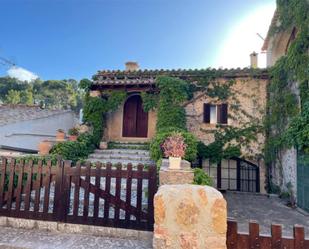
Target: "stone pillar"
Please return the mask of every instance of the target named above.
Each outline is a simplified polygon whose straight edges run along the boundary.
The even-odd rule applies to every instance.
[[[226,249],[227,213],[226,202],[221,193],[212,187],[185,184],[183,185],[164,185],[160,187],[154,199],[154,213],[155,219],[153,245],[153,249]]]
[[[192,184],[193,182],[194,177],[194,173],[189,162],[184,160],[181,161],[181,169],[177,170],[173,169],[169,169],[169,163],[168,159],[163,159],[159,174],[159,181],[160,185],[171,184]]]

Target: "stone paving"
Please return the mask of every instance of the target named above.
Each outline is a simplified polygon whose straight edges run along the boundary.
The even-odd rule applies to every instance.
[[[5,227],[0,227],[0,249],[4,248],[9,249],[65,249],[111,249],[150,249],[152,241],[146,241],[130,239],[100,237],[78,234],[67,234],[51,232],[47,232],[40,230],[28,230]]]
[[[303,225],[305,227],[306,237],[309,238],[309,215],[306,214],[295,209],[290,208],[284,204],[282,200],[277,197],[269,197],[266,195],[262,195],[246,193],[228,192],[224,194],[228,204],[228,217],[233,218],[238,221],[238,230],[241,232],[248,232],[248,224],[249,220],[256,220],[260,225],[261,233],[266,234],[270,234],[270,227],[272,223],[279,224],[283,224],[283,236],[292,236],[294,223],[295,224]]]

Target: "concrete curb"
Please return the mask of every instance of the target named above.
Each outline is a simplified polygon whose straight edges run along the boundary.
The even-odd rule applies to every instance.
[[[88,235],[100,237],[120,238],[125,239],[125,238],[130,239],[148,241],[152,241],[153,233],[151,232],[128,229],[117,228],[97,226],[87,225],[73,224],[56,222],[35,220],[27,219],[16,218],[6,217],[0,216],[0,227],[8,227],[24,229],[30,229],[28,230],[36,229],[51,232]]]

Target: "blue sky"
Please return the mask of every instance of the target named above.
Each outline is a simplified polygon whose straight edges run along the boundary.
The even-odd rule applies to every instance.
[[[227,55],[230,50],[241,50],[242,46],[237,39],[246,39],[246,32],[236,28],[244,24],[252,14],[266,6],[275,7],[275,0],[83,0],[0,0],[0,28],[1,32],[0,47],[0,56],[13,60],[17,65],[34,73],[43,79],[57,79],[72,78],[79,79],[92,76],[99,69],[124,69],[124,61],[138,61],[142,68],[203,68],[215,66],[224,66],[225,59],[221,54]],[[252,33],[261,32],[265,37],[268,25],[261,30],[250,25]],[[269,24],[271,15],[265,17],[260,10],[258,18]],[[0,67],[0,76],[7,75],[7,68]],[[236,61],[231,60],[231,66],[243,66],[244,62],[238,65]],[[262,40],[254,35],[260,49]],[[231,43],[235,38],[237,47]],[[251,49],[251,42],[244,42],[250,45],[248,49]],[[258,49],[252,45],[252,51]]]

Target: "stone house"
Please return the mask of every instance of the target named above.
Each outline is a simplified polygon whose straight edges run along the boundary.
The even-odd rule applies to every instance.
[[[75,113],[70,110],[52,110],[42,109],[37,106],[15,105],[0,105],[0,155],[11,155],[21,153],[37,153],[39,143],[44,140],[54,139],[57,130],[62,129],[66,131],[76,125]]]
[[[142,105],[141,93],[155,90],[155,85],[156,77],[162,75],[166,75],[179,78],[193,83],[193,76],[201,75],[210,69],[204,70],[141,70],[137,63],[130,62],[126,64],[126,69],[122,71],[110,71],[106,70],[100,71],[93,77],[94,80],[90,90],[90,96],[99,96],[105,91],[125,90],[128,96],[125,102],[114,112],[108,114],[106,128],[104,134],[104,141],[131,142],[148,142],[153,138],[156,132],[156,122],[157,116],[156,111],[144,112]],[[215,73],[221,76],[214,80],[220,84],[233,80],[235,82],[230,89],[235,93],[235,98],[230,98],[224,104],[215,98],[210,98],[202,91],[195,92],[193,98],[185,104],[188,131],[194,134],[198,139],[206,144],[213,142],[215,136],[206,131],[212,131],[216,128],[216,124],[238,127],[245,122],[250,122],[249,117],[258,123],[262,122],[265,113],[266,101],[266,88],[268,80],[267,70],[263,70],[248,68],[242,69],[211,69]],[[264,142],[264,135],[260,134],[254,143],[247,148],[243,148],[243,153],[245,157],[260,168],[261,183],[264,183],[264,165],[261,159],[262,149]],[[231,107],[238,104],[242,111],[237,113]],[[252,54],[252,59],[254,65],[256,62],[256,54]],[[206,162],[204,167],[211,167]],[[261,184],[262,192],[264,184]],[[242,114],[247,112],[247,116]],[[236,179],[236,169],[235,174]]]

